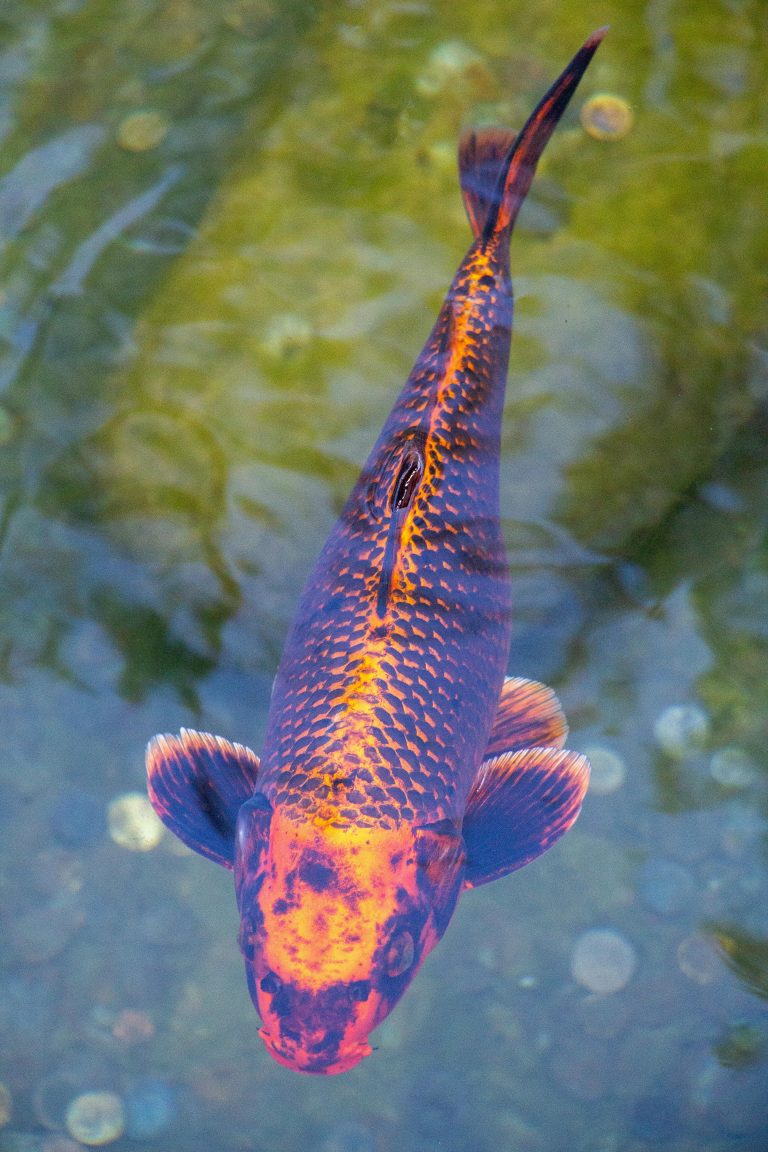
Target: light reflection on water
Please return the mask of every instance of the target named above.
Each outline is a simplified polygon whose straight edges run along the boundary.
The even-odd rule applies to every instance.
[[[0,786],[0,1077],[14,1100],[0,1148],[45,1147],[45,1124],[61,1124],[61,1102],[80,1090],[117,1090],[128,1104],[128,1133],[152,1146],[352,1149],[751,1148],[767,1126],[766,715],[766,248],[762,114],[766,60],[754,9],[651,6],[642,21],[617,6],[586,91],[614,90],[633,103],[634,131],[614,144],[587,139],[574,112],[552,142],[512,251],[519,303],[504,434],[503,503],[516,606],[511,671],[555,683],[572,725],[571,747],[601,746],[623,765],[619,786],[595,789],[574,832],[532,868],[463,899],[447,937],[380,1034],[380,1051],[350,1076],[319,1082],[290,1076],[263,1053],[242,977],[229,877],[167,842],[143,855],[110,841],[103,814],[114,796],[143,789],[143,743],[151,733],[194,723],[258,747],[281,643],[304,578],[427,331],[467,239],[452,156],[465,120],[520,119],[585,33],[583,10],[565,3],[549,23],[496,2],[303,6],[238,0],[226,6],[156,1],[137,14],[70,3],[7,6],[0,18],[0,262],[0,483],[0,713],[4,743]],[[119,127],[141,110],[161,113],[167,132],[128,150]],[[658,744],[658,721],[674,706],[698,709],[706,724]]]

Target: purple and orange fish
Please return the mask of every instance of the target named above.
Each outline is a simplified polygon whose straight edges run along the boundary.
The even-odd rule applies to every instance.
[[[390,1012],[447,926],[461,892],[508,874],[542,854],[572,825],[579,812],[590,775],[586,758],[563,749],[568,726],[553,691],[527,679],[505,678],[510,637],[510,587],[499,517],[500,430],[512,326],[509,237],[541,154],[606,30],[588,38],[517,135],[498,129],[468,132],[460,144],[461,187],[474,239],[454,278],[430,335],[306,584],[275,680],[261,759],[245,746],[190,730],[154,737],[146,751],[150,798],[161,819],[187,846],[233,871],[249,994],[263,1022],[260,1034],[275,1060],[301,1072],[338,1073],[350,1069],[371,1051],[368,1035]]]

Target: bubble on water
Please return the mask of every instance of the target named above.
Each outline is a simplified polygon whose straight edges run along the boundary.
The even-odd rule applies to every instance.
[[[575,980],[589,991],[603,995],[615,993],[625,987],[631,978],[636,966],[636,953],[631,943],[622,935],[611,929],[593,929],[584,933],[576,943],[571,960],[571,971]]]
[[[149,150],[158,146],[166,136],[170,127],[170,121],[165,114],[156,110],[143,110],[129,114],[120,124],[117,131],[117,139],[119,146],[128,151],[139,152]]]
[[[66,1128],[70,1135],[80,1143],[91,1146],[101,1146],[117,1140],[123,1133],[125,1126],[125,1117],[122,1099],[115,1093],[107,1091],[82,1093],[71,1101],[66,1113]]]
[[[695,891],[695,883],[690,873],[676,862],[660,858],[651,858],[642,866],[639,877],[638,890],[642,900],[650,909],[662,915],[669,915],[679,912],[692,901]]]
[[[581,109],[580,116],[582,125],[588,134],[597,140],[619,140],[627,136],[632,129],[634,122],[634,118],[630,105],[624,98],[607,93],[598,93],[586,100]]]
[[[664,710],[655,721],[653,728],[655,739],[662,751],[673,758],[681,759],[699,750],[706,744],[710,729],[709,718],[702,708],[695,705],[673,705]]]
[[[736,789],[742,789],[750,786],[755,780],[757,773],[756,766],[754,762],[743,749],[735,746],[729,746],[719,750],[712,755],[709,767],[710,773],[715,780],[725,787]]]
[[[599,745],[594,745],[584,749],[584,754],[590,762],[591,768],[589,787],[590,793],[601,795],[610,794],[620,789],[624,782],[626,774],[625,762],[619,755],[607,747]]]
[[[113,841],[120,846],[132,851],[143,852],[150,851],[158,846],[163,834],[163,825],[153,808],[149,800],[143,793],[130,792],[118,796],[110,802],[107,813],[109,833]]]

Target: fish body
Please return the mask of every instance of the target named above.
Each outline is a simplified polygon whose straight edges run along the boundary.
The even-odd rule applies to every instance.
[[[553,692],[535,682],[505,678],[510,636],[510,588],[499,518],[500,431],[512,327],[509,243],[512,228],[544,146],[605,32],[590,36],[517,135],[498,130],[467,134],[460,147],[460,180],[474,239],[454,278],[428,339],[306,584],[276,676],[261,759],[244,746],[191,730],[153,739],[147,753],[150,798],[163,821],[192,848],[234,871],[242,950],[250,994],[264,1025],[260,1034],[274,1059],[298,1071],[328,1073],[347,1071],[371,1051],[367,1036],[393,1008],[446,928],[461,891],[499,877],[538,856],[574,822],[590,772],[584,757],[562,750],[568,728]]]

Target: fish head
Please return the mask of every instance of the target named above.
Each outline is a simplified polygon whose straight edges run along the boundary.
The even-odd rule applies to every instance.
[[[297,1071],[331,1074],[349,1070],[371,1052],[369,1033],[388,1015],[447,926],[463,883],[464,847],[458,827],[449,820],[420,828],[406,822],[390,827],[367,827],[309,819],[296,820],[279,808],[271,813],[266,799],[256,796],[241,808],[236,839],[235,878],[241,920],[240,937],[250,995],[264,1025],[259,1033],[273,1058]]]

